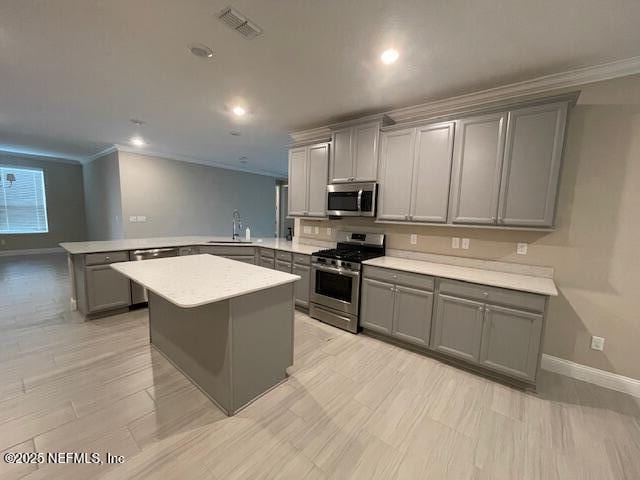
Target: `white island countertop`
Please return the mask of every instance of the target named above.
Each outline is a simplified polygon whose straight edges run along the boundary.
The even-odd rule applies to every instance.
[[[75,242],[64,242],[59,245],[70,254],[74,255],[104,252],[174,247],[201,245],[234,246],[248,246],[269,248],[303,254],[310,254],[328,246],[323,247],[277,238],[253,238],[250,242],[240,241],[231,241],[230,237],[216,236],[178,236],[176,237],[162,237],[135,239],[126,239],[99,241]]]
[[[124,262],[111,264],[111,267],[168,301],[182,308],[191,308],[232,298],[297,281],[299,276],[207,254],[156,259],[140,262]]]
[[[549,296],[557,296],[558,292],[553,279],[549,278],[468,267],[396,257],[385,256],[362,262],[367,265],[451,279],[521,291]]]

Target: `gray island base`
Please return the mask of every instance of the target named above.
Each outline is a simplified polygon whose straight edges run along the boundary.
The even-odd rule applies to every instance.
[[[286,369],[293,364],[294,316],[294,283],[301,277],[210,255],[195,255],[152,260],[111,264],[112,268],[147,288],[149,300],[149,327],[151,344],[182,372],[228,415],[233,415],[287,378]]]
[[[194,308],[181,308],[153,293],[149,292],[149,326],[151,343],[163,354],[228,415],[232,415],[286,379],[286,368],[293,364],[293,284],[288,284]]]

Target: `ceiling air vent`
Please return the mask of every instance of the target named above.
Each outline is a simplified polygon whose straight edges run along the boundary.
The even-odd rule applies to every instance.
[[[220,12],[218,18],[230,27],[249,39],[256,37],[262,33],[262,29],[246,18],[236,10],[230,7],[227,7]]]

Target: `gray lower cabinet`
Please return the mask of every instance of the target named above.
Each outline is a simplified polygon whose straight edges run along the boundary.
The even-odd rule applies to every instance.
[[[225,255],[224,258],[227,258],[233,260],[238,261],[249,264],[255,264],[255,256],[251,255]]]
[[[486,367],[511,376],[519,377],[526,380],[534,380],[536,375],[543,321],[543,315],[494,305],[486,305],[484,313],[484,329],[481,342],[480,363]]]
[[[291,273],[292,269],[292,264],[289,262],[276,259],[275,264],[275,269],[282,272]]]
[[[103,265],[85,266],[85,276],[87,299],[87,313],[93,313],[116,308],[126,307],[131,304],[131,295],[130,280],[123,275],[111,268],[109,264]]]
[[[301,279],[294,284],[295,296],[295,304],[300,307],[307,308],[309,307],[310,274],[310,266],[294,263],[293,266],[292,273],[301,277]]]
[[[395,288],[393,284],[379,281],[367,278],[364,278],[362,282],[361,312],[360,317],[360,325],[373,331],[388,335],[392,335],[392,325],[394,313],[394,306]]]
[[[484,320],[484,303],[446,295],[439,293],[436,304],[436,313],[431,341],[431,348],[442,353],[461,359],[475,363],[479,362]]]
[[[427,291],[401,286],[395,286],[394,310],[392,328],[392,336],[404,341],[421,346],[427,347],[429,342],[433,304],[433,293]]]

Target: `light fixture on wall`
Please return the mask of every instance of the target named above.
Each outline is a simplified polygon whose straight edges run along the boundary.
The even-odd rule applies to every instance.
[[[9,182],[9,187],[11,187],[13,183],[14,182],[16,181],[15,174],[11,173],[7,173],[6,177],[6,181]]]

